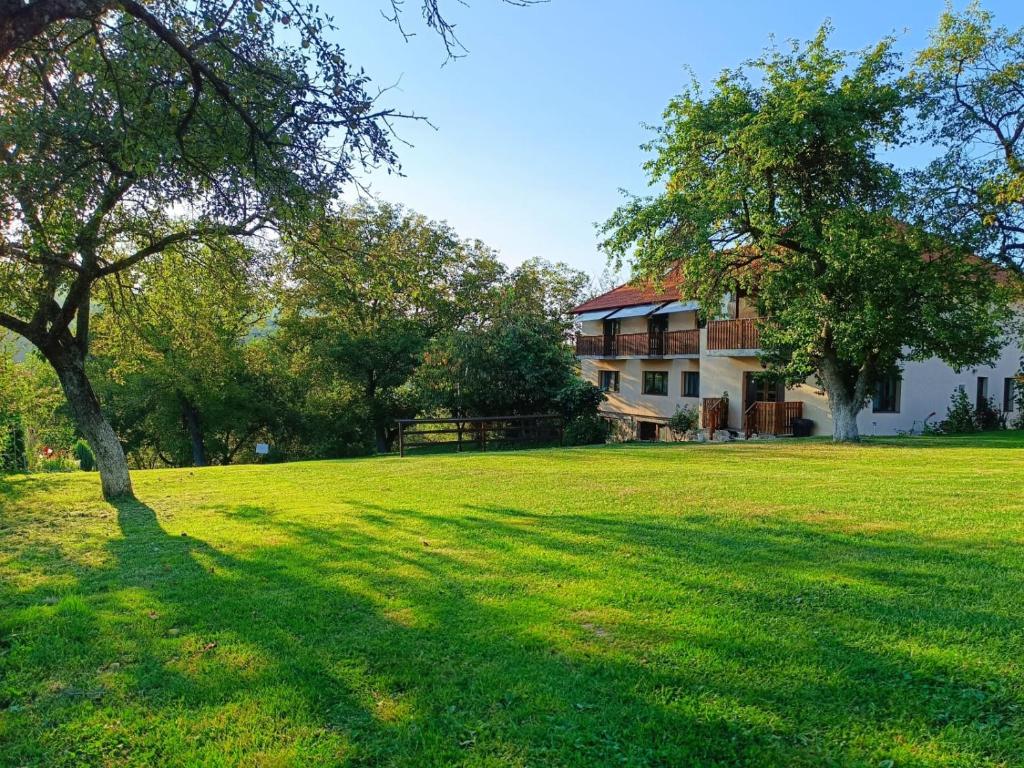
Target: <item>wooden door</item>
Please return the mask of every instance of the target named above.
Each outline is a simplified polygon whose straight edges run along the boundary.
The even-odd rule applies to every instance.
[[[785,402],[785,388],[782,381],[763,376],[754,371],[747,371],[744,375],[744,412],[746,412],[754,402]]]

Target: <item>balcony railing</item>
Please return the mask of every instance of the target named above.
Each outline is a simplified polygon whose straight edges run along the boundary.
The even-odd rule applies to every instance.
[[[744,429],[748,439],[752,434],[785,435],[793,435],[793,419],[802,418],[803,403],[799,401],[787,402],[778,402],[756,401],[749,406],[744,415]]]
[[[720,397],[702,398],[701,425],[711,436],[715,431],[727,428],[728,416],[728,400]]]
[[[745,318],[729,320],[714,320],[709,322],[707,326],[707,350],[755,350],[760,348],[759,331],[754,318]]]
[[[576,339],[576,354],[580,356],[603,357],[644,357],[674,355],[699,355],[699,331],[694,329],[662,332],[622,334],[611,336],[578,335]]]

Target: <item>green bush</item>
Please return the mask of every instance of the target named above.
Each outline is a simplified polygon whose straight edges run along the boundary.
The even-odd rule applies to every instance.
[[[52,456],[40,458],[37,466],[37,470],[44,473],[67,472],[71,472],[78,469],[77,462],[65,455],[55,452]]]
[[[587,417],[596,415],[601,404],[606,399],[604,393],[593,383],[575,378],[558,392],[555,398],[555,404],[567,423],[582,417]]]
[[[564,442],[568,445],[579,445],[602,444],[608,440],[611,430],[608,420],[594,413],[578,416],[567,423],[564,430]]]
[[[28,464],[25,440],[25,430],[19,419],[15,418],[6,423],[0,421],[0,473],[24,473],[28,471]]]
[[[960,387],[953,391],[950,405],[947,410],[946,418],[939,424],[939,431],[948,434],[958,434],[976,432],[976,426],[974,409],[964,388]]]
[[[1007,415],[998,409],[993,399],[984,400],[975,407],[964,388],[960,387],[952,393],[950,405],[947,410],[946,418],[934,427],[926,427],[925,434],[962,434],[1007,428]]]
[[[94,471],[96,468],[96,462],[94,453],[88,443],[82,439],[78,439],[71,447],[71,452],[79,462],[79,468],[83,471]]]
[[[975,411],[975,424],[978,430],[985,431],[1006,428],[1007,416],[997,406],[994,399],[990,399],[981,402]]]
[[[699,425],[699,414],[696,408],[692,406],[683,406],[676,409],[675,413],[668,419],[668,425],[671,431],[677,436],[696,430]]]
[[[555,398],[555,404],[563,417],[565,425],[563,434],[565,445],[604,444],[608,439],[612,428],[607,420],[599,415],[599,406],[605,399],[604,393],[592,383],[574,378],[558,392]]]
[[[1024,381],[1023,374],[1018,374],[1011,393],[1011,410],[1018,412],[1013,421],[1009,424],[1009,428],[1017,430],[1024,430]]]

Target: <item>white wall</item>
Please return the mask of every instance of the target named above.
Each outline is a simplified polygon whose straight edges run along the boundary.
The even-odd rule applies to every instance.
[[[906,363],[903,372],[899,413],[872,413],[870,405],[858,416],[858,427],[861,433],[867,435],[875,434],[884,435],[911,429],[920,430],[925,419],[934,412],[931,422],[944,418],[953,392],[959,386],[963,386],[973,404],[975,399],[978,376],[988,377],[989,396],[994,397],[998,410],[1002,407],[1004,379],[1015,376],[1021,368],[1021,349],[1016,342],[1007,345],[994,365],[965,370],[958,373],[940,360],[934,358],[924,361]]]

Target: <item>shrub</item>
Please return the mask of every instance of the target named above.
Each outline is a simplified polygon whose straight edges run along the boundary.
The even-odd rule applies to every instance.
[[[677,436],[696,430],[699,425],[699,414],[696,408],[692,406],[683,406],[678,408],[668,421],[668,425],[671,431]]]
[[[945,419],[933,427],[925,424],[924,434],[961,434],[1007,428],[1007,414],[1000,411],[993,399],[984,400],[977,407],[972,406],[970,398],[962,387],[958,387],[952,395]]]
[[[1024,430],[1024,378],[1020,378],[1023,374],[1019,374],[1015,381],[1011,395],[1011,409],[1017,412],[1016,416],[1009,426],[1011,429]]]
[[[19,473],[24,473],[28,471],[28,465],[25,441],[25,431],[21,421],[16,418],[7,423],[0,421],[0,472]]]
[[[969,396],[961,386],[953,392],[946,416],[939,426],[940,431],[947,434],[968,433],[976,431],[976,425],[974,409],[971,404]]]
[[[83,471],[94,471],[96,468],[96,462],[94,453],[88,443],[82,439],[78,439],[71,447],[71,452],[79,462],[79,468]]]
[[[598,410],[600,405],[605,399],[604,393],[592,383],[575,378],[558,392],[555,398],[555,404],[565,420],[563,436],[565,444],[572,445],[601,444],[607,441],[611,432],[611,426],[606,419],[600,416]]]
[[[579,379],[574,379],[558,392],[555,399],[556,406],[568,423],[579,418],[597,415],[599,407],[605,399],[605,395],[595,384]]]
[[[975,410],[975,424],[978,430],[986,431],[1006,428],[1007,416],[998,409],[993,398],[981,402]]]
[[[60,453],[53,453],[52,455],[46,456],[40,458],[37,467],[38,471],[46,473],[59,472],[70,472],[78,469],[77,463],[65,455]]]
[[[564,430],[564,442],[568,445],[604,444],[608,439],[611,432],[611,426],[606,419],[594,413],[578,416],[567,423]]]

